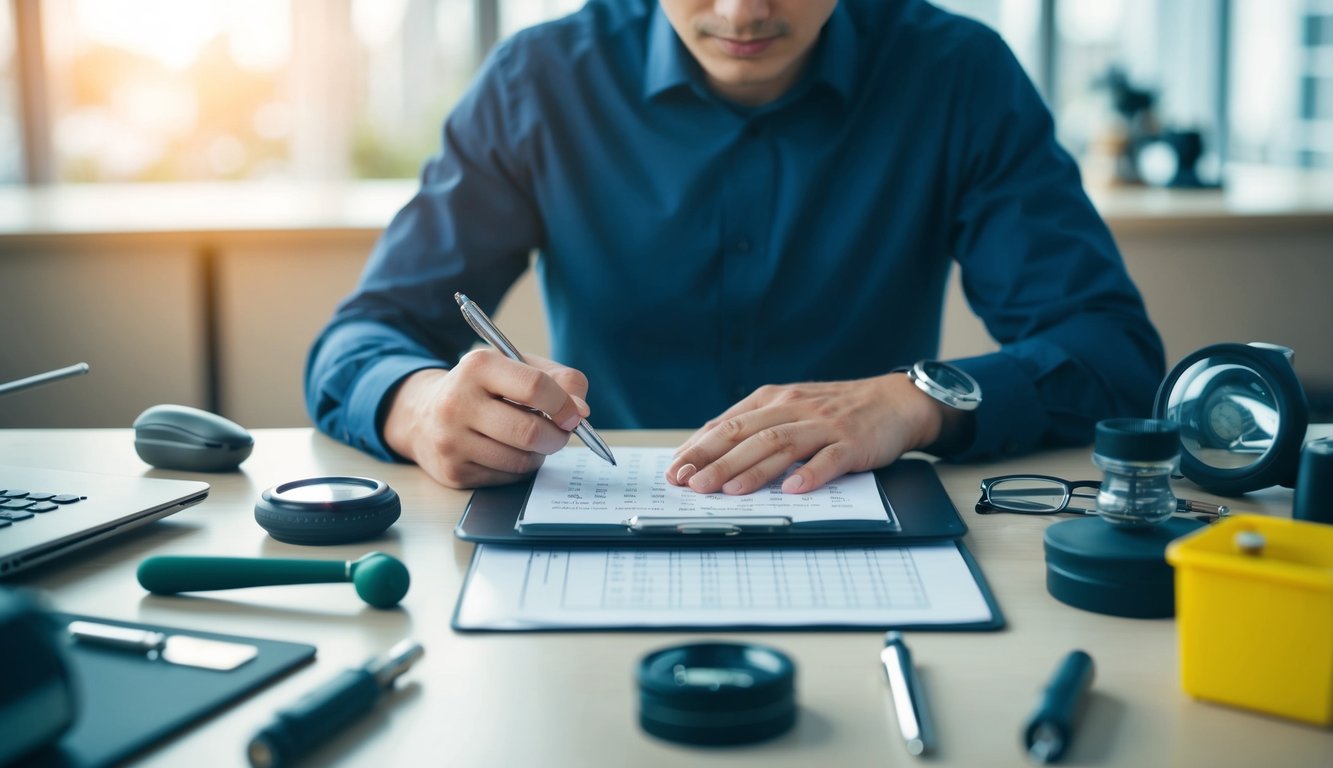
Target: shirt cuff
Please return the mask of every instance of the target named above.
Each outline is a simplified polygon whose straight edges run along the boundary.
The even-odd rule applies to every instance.
[[[1030,372],[1026,371],[1021,359],[1000,352],[950,362],[973,376],[981,387],[982,401],[973,413],[974,431],[972,444],[945,459],[960,462],[1025,453],[1036,449],[1047,431],[1047,411],[1040,399]]]
[[[389,395],[402,380],[416,371],[433,368],[448,368],[440,360],[428,357],[400,355],[382,358],[362,372],[350,393],[345,407],[347,432],[342,437],[344,441],[385,461],[405,461],[402,457],[393,452],[384,440],[381,429]]]

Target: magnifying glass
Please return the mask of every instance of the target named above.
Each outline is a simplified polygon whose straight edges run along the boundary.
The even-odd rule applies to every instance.
[[[1159,389],[1154,408],[1154,417],[1175,421],[1181,426],[1181,472],[1203,488],[1222,495],[1237,495],[1274,485],[1292,485],[1295,480],[1297,463],[1308,425],[1308,409],[1304,393],[1292,365],[1292,350],[1278,345],[1226,343],[1204,347],[1181,360],[1168,375]]]
[[[304,545],[329,545],[363,541],[379,535],[400,517],[401,504],[397,493],[383,481],[360,476],[321,476],[285,482],[263,491],[255,507],[255,521],[274,538],[285,543]]]

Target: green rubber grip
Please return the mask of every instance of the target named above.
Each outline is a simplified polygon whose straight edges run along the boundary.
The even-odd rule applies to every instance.
[[[208,556],[152,556],[142,561],[137,571],[138,582],[147,590],[156,594],[173,594],[181,592],[219,590],[274,585],[341,582],[350,581],[348,563],[341,561],[266,558],[212,557]]]

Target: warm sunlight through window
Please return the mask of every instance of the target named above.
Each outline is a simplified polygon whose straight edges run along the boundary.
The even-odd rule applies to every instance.
[[[0,184],[9,184],[20,180],[23,175],[21,148],[22,144],[22,130],[19,120],[20,112],[18,108],[18,81],[15,58],[16,53],[14,25],[11,8],[6,4],[0,11]]]
[[[44,6],[47,59],[51,90],[53,141],[58,177],[66,181],[212,179],[254,178],[283,172],[290,165],[293,104],[288,71],[292,55],[291,14],[287,5],[267,0],[47,0]]]
[[[477,58],[472,0],[46,0],[42,3],[56,173],[59,181],[144,181],[288,178],[315,179],[412,176],[436,146],[440,122],[473,73]]]
[[[504,0],[500,3],[501,17],[501,33],[506,36],[526,27],[573,12],[582,6],[586,0]]]
[[[577,10],[586,0],[10,0],[0,9],[0,182],[203,181],[282,179],[310,181],[413,177],[439,145],[440,126],[494,43],[521,29]],[[934,0],[936,4],[993,26],[1015,52],[1053,111],[1061,141],[1079,158],[1104,158],[1126,133],[1121,95],[1131,90],[1153,103],[1140,120],[1201,137],[1205,165],[1215,170],[1226,160],[1290,166],[1333,166],[1333,0],[1099,0]],[[15,30],[41,29],[37,46]]]

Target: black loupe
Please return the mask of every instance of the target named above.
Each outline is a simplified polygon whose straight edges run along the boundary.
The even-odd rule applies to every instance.
[[[640,695],[640,726],[647,732],[663,739],[697,745],[727,745],[747,743],[772,738],[790,729],[796,720],[795,665],[786,654],[768,647],[753,644],[703,643],[668,647],[651,653],[642,659],[636,674]]]
[[[1097,424],[1093,459],[1106,472],[1097,496],[1097,515],[1053,524],[1044,533],[1047,589],[1053,597],[1071,606],[1098,613],[1133,618],[1166,618],[1175,613],[1174,573],[1164,554],[1168,543],[1203,527],[1203,522],[1172,516],[1177,500],[1170,488],[1170,475],[1178,460],[1180,428],[1176,422],[1146,419],[1106,419]]]
[[[304,545],[329,545],[355,542],[375,538],[400,517],[401,505],[397,493],[383,481],[358,476],[325,476],[298,480],[280,484],[264,491],[255,507],[255,521],[274,538],[285,543]]]

